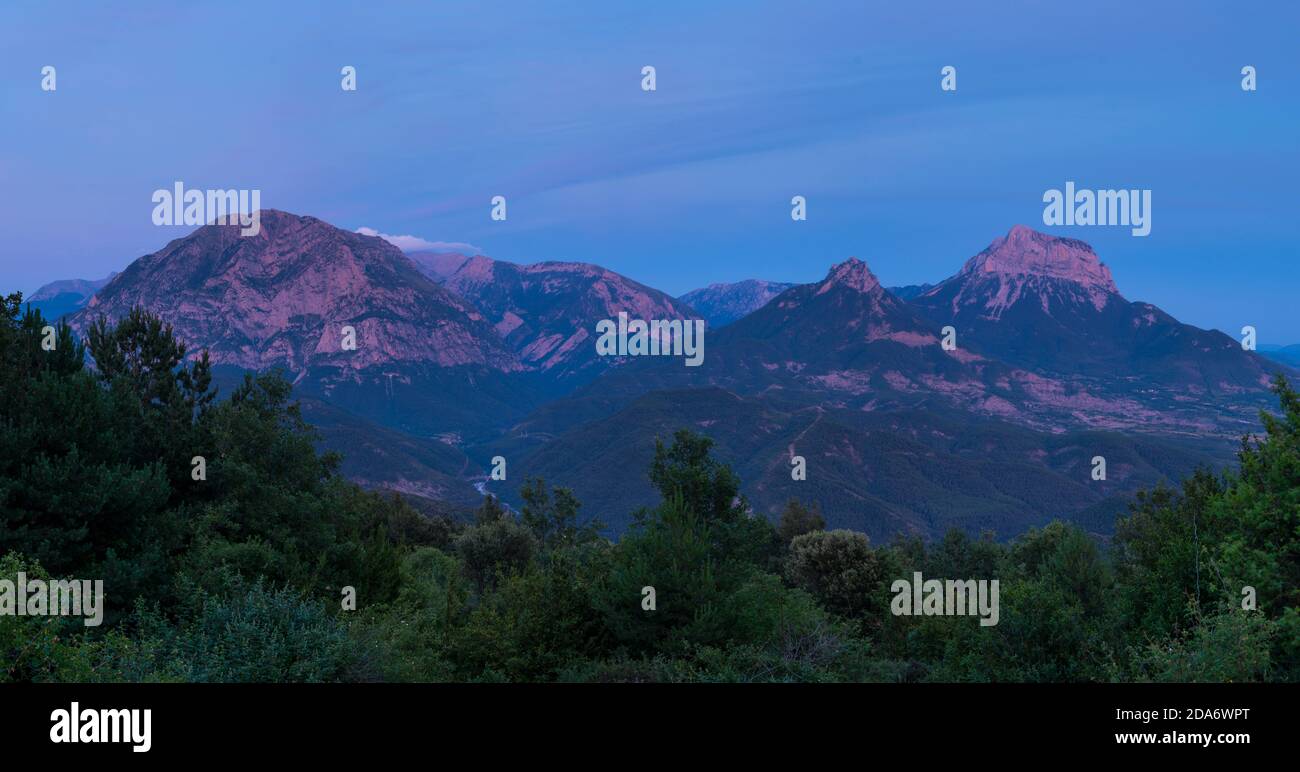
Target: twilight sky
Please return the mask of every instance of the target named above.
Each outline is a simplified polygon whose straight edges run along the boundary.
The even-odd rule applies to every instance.
[[[1300,6],[1292,2],[815,2],[414,2],[302,5],[263,2],[123,3],[121,9],[8,0],[0,5],[0,204],[6,232],[0,251],[0,291],[30,291],[55,278],[99,278],[192,229],[153,226],[151,193],[178,180],[193,188],[260,188],[262,206],[315,216],[341,227],[471,244],[486,255],[518,262],[574,260],[598,263],[676,295],[711,282],[756,278],[802,282],[820,279],[833,262],[860,256],[887,285],[939,281],[1016,223],[1088,241],[1109,266],[1126,297],[1155,303],[1184,321],[1230,332],[1252,323],[1264,343],[1300,343],[1297,181],[1300,177]],[[1151,188],[1152,232],[1137,239],[1125,227],[1044,227],[1042,193],[1069,180],[1084,188]],[[940,67],[957,67],[958,92],[940,91]],[[790,220],[790,197],[808,198],[808,221]],[[657,92],[640,90],[642,65],[658,68]],[[1240,69],[1258,68],[1258,92],[1242,92]],[[508,198],[507,222],[488,218],[494,195]],[[358,68],[358,91],[339,88],[344,64]],[[58,91],[39,89],[44,65],[57,67]]]

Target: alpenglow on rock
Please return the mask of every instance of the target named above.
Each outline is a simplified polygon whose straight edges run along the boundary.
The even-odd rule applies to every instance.
[[[597,265],[572,262],[547,262],[523,265],[481,256],[416,252],[409,255],[426,275],[479,308],[508,347],[517,354],[523,364],[558,380],[593,376],[613,364],[611,358],[596,356],[596,325],[604,319],[617,319],[620,311],[635,319],[698,319],[693,309],[661,292]]]
[[[424,276],[402,252],[384,240],[335,228],[319,219],[263,209],[259,235],[241,237],[237,225],[207,225],[134,262],[69,321],[81,332],[97,317],[120,318],[139,305],[167,320],[192,352],[207,348],[214,363],[256,370],[279,366],[294,372],[322,365],[348,372],[408,362],[447,367],[474,365],[506,373],[523,368],[476,309]],[[356,350],[342,350],[342,329],[347,325],[356,331]]]

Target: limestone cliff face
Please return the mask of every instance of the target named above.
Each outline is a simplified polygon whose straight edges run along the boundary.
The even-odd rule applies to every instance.
[[[614,363],[612,359],[595,355],[596,325],[600,320],[617,318],[621,311],[633,319],[662,320],[699,318],[690,307],[661,292],[600,266],[570,262],[546,262],[524,265],[478,256],[452,254],[412,253],[411,257],[426,275],[476,306],[487,317],[508,347],[517,354],[524,365],[558,379],[597,372]]]
[[[959,275],[967,285],[980,287],[985,310],[994,317],[1028,293],[1039,299],[1055,288],[1063,295],[1085,300],[1099,310],[1120,293],[1108,269],[1100,260],[1088,244],[1074,239],[1053,237],[1019,225],[966,263]]]
[[[910,302],[937,323],[953,325],[971,349],[1046,377],[1064,378],[1093,391],[1136,396],[1161,412],[1184,408],[1192,402],[1236,395],[1252,395],[1267,402],[1269,378],[1275,367],[1258,355],[1241,349],[1240,342],[1222,333],[1185,325],[1152,304],[1124,299],[1106,267],[1088,244],[1074,239],[1053,237],[1018,225],[966,263],[960,272]],[[1218,405],[1199,406],[1205,417],[1219,410]]]
[[[257,370],[279,366],[296,373],[321,365],[345,372],[408,364],[448,367],[474,365],[505,373],[523,368],[477,309],[425,277],[403,253],[382,239],[341,230],[315,218],[264,209],[258,235],[241,237],[238,225],[208,225],[132,263],[69,321],[81,331],[96,317],[120,318],[136,305],[152,311],[174,326],[177,336],[195,350],[206,349],[215,363]],[[344,326],[355,329],[356,350],[342,350]]]

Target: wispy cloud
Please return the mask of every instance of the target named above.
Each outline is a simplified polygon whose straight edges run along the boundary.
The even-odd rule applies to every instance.
[[[405,252],[423,251],[438,252],[452,252],[468,254],[475,254],[482,251],[478,246],[464,242],[430,241],[414,235],[392,235],[383,233],[368,227],[359,227],[356,232],[364,235],[382,238]]]

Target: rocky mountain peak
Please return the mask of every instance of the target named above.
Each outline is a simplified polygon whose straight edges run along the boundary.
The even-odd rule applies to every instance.
[[[1005,236],[995,240],[989,247],[967,262],[961,274],[988,274],[1040,276],[1071,281],[1102,292],[1119,294],[1108,267],[1100,261],[1090,245],[1075,239],[1051,236],[1017,224]]]
[[[826,278],[818,287],[816,294],[820,295],[838,287],[842,287],[863,293],[871,292],[880,288],[880,283],[865,263],[854,256],[847,260],[832,267]]]
[[[144,307],[171,323],[192,351],[208,349],[214,362],[252,369],[282,366],[295,371],[322,364],[350,371],[402,363],[444,366],[473,365],[503,371],[519,370],[519,360],[505,348],[477,310],[424,276],[404,254],[383,239],[342,230],[318,219],[274,210],[261,210],[259,233],[241,237],[239,224],[207,225],[136,261],[69,320],[75,328],[83,328],[97,317],[121,318],[134,306]],[[354,331],[355,349],[343,348],[344,327]]]

